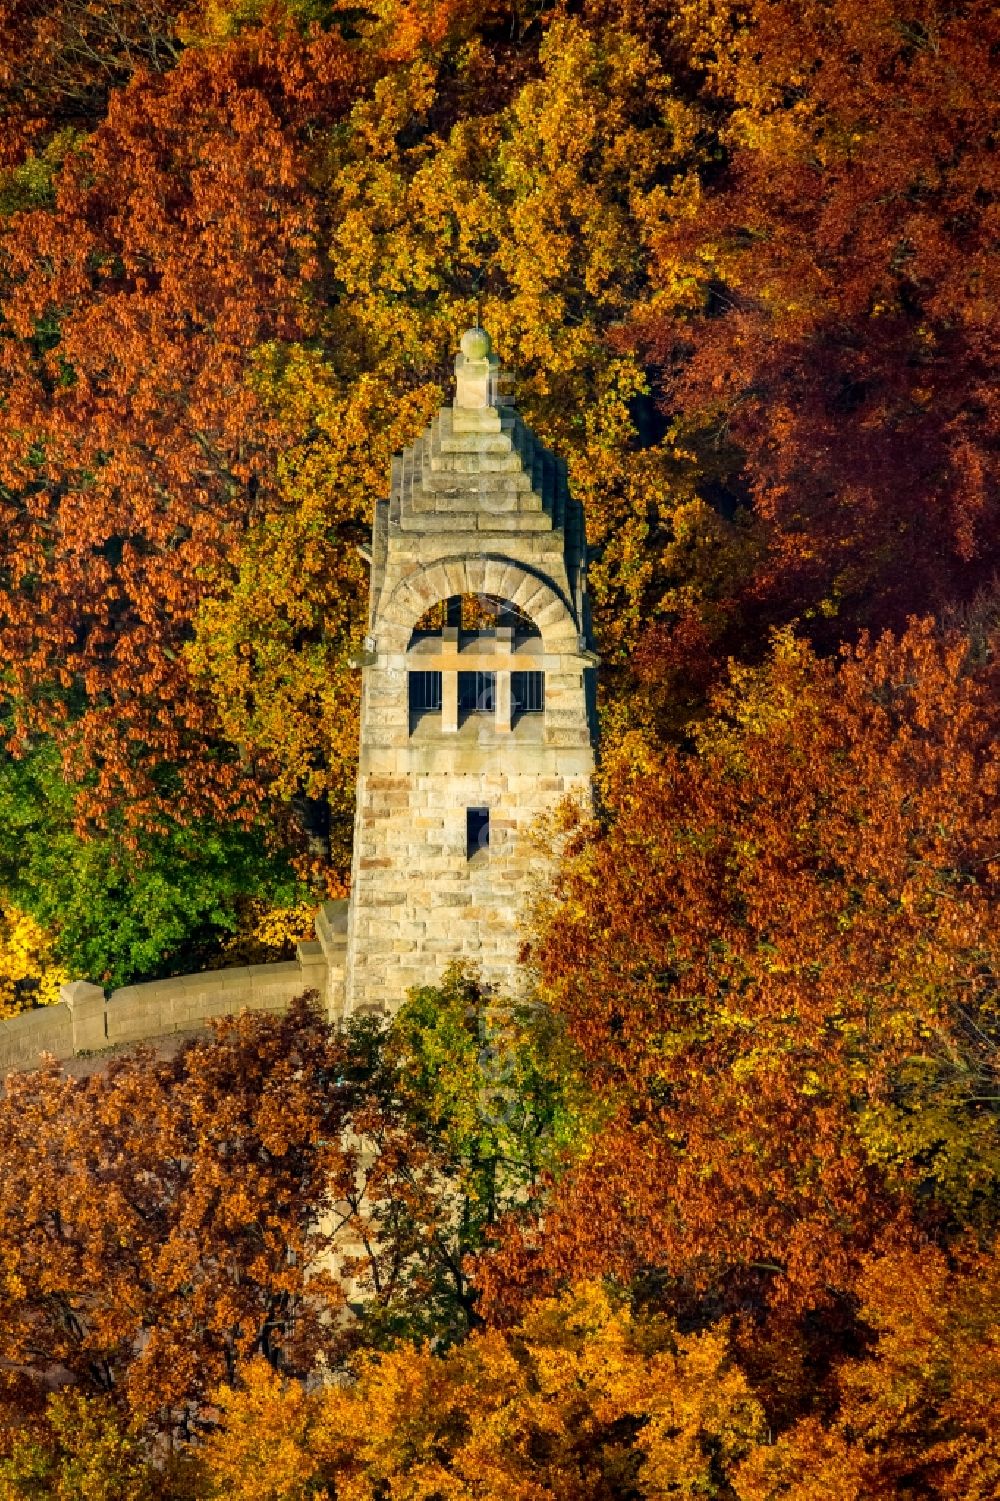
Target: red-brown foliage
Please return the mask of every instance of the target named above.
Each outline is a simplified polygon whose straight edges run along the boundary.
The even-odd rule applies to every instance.
[[[683,274],[699,289],[686,310],[645,322],[646,345],[664,373],[664,404],[686,424],[709,471],[728,453],[731,495],[752,505],[768,546],[739,597],[745,622],[782,622],[799,613],[827,648],[864,626],[901,628],[906,615],[972,596],[1000,566],[997,493],[999,420],[996,399],[997,94],[990,81],[1000,35],[992,5],[839,0],[830,5],[754,0],[748,7],[680,10],[677,23],[719,112],[723,162],[708,174],[696,214],[661,236],[652,275],[673,288]]]
[[[93,775],[91,813],[123,805],[134,819],[149,818],[179,791],[162,783],[163,766],[174,768],[188,808],[233,810],[241,793],[253,797],[236,768],[206,746],[211,712],[190,686],[181,652],[208,566],[223,556],[269,483],[272,463],[250,377],[253,352],[264,340],[301,338],[310,325],[310,291],[318,280],[316,197],[310,187],[310,136],[344,106],[352,72],[340,39],[288,30],[189,52],[170,74],[142,79],[112,100],[107,119],[62,169],[55,208],[16,215],[5,242],[7,337],[0,344],[6,395],[0,454],[0,507],[5,537],[5,578],[0,600],[0,642],[23,725],[58,730],[67,714],[73,720],[65,742],[77,776]]]
[[[628,1280],[650,1272],[700,1296],[806,1310],[851,1293],[861,1252],[915,1218],[946,1229],[949,1208],[901,1148],[903,1124],[884,1124],[901,1068],[924,1067],[933,1079],[956,1069],[976,1095],[966,1032],[977,1017],[986,1071],[995,1070],[990,989],[998,960],[994,919],[998,875],[998,696],[994,664],[977,665],[966,639],[941,639],[924,623],[831,663],[784,635],[765,671],[739,674],[700,731],[697,755],[652,751],[633,736],[610,755],[601,784],[608,825],[583,834],[559,881],[536,952],[544,997],[564,1018],[611,1116],[555,1191],[533,1251],[514,1245],[484,1270],[489,1296],[501,1306],[542,1277],[568,1277],[580,1266]],[[981,1106],[956,1104],[967,1129]],[[886,1152],[896,1167],[891,1190],[884,1171]]]
[[[189,1047],[169,1062],[149,1056],[114,1060],[83,1082],[50,1070],[10,1077],[0,1104],[0,1308],[0,1363],[40,1380],[69,1380],[86,1393],[109,1395],[146,1421],[167,1430],[194,1421],[216,1382],[235,1379],[242,1361],[258,1355],[292,1370],[308,1370],[330,1332],[323,1317],[340,1304],[340,1290],[311,1263],[323,1240],[318,1217],[331,1183],[343,1174],[347,1096],[330,1085],[343,1066],[344,1050],[319,1016],[299,1004],[281,1019],[249,1015],[217,1025],[217,1036]]]

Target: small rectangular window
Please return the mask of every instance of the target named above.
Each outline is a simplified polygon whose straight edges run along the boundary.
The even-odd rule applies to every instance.
[[[442,707],[442,674],[438,671],[413,671],[408,674],[409,708],[412,713],[440,712]]]
[[[491,672],[458,672],[458,705],[460,713],[493,713],[495,709],[495,674]]]
[[[511,673],[511,690],[512,710],[515,715],[522,713],[539,713],[544,711],[544,673],[537,671],[519,671]]]
[[[472,807],[467,809],[467,855],[470,859],[480,851],[489,848],[489,809],[485,807]]]

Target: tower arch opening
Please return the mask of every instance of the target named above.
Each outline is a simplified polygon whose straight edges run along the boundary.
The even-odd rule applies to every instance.
[[[494,594],[478,593],[466,593],[441,599],[424,611],[413,627],[411,643],[420,636],[439,635],[443,629],[456,628],[465,632],[490,632],[499,629],[511,629],[518,637],[540,637],[541,633],[535,621],[514,601]]]
[[[383,594],[373,623],[379,654],[393,660],[407,651],[417,623],[444,601],[471,596],[481,601],[498,600],[530,621],[540,634],[546,653],[578,653],[582,634],[576,617],[564,594],[530,563],[516,561],[507,556],[485,555],[447,555],[408,572]]]
[[[411,743],[474,738],[481,743],[496,738],[546,743],[553,730],[552,708],[565,718],[567,678],[580,682],[580,635],[575,617],[564,596],[528,562],[492,555],[445,557],[407,573],[380,604],[377,641],[380,659],[404,681],[406,734]],[[553,702],[550,679],[559,689]]]
[[[425,610],[415,622],[405,654],[410,735],[455,734],[466,728],[480,736],[486,726],[499,735],[515,731],[528,716],[537,716],[536,729],[544,723],[545,676],[541,630],[530,615],[514,601],[499,595],[466,593],[442,598]]]

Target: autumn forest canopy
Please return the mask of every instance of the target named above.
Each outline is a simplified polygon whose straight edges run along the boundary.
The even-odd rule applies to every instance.
[[[595,820],[564,824],[559,878],[534,915],[531,1006],[506,1006],[458,970],[405,999],[394,1023],[332,1029],[307,999],[284,1019],[242,1017],[172,1057],[136,1056],[79,1080],[53,1069],[9,1079],[0,1104],[0,1501],[307,1501],[694,1501],[991,1501],[1000,1491],[1000,1089],[998,1004],[1000,509],[998,498],[996,14],[987,0],[631,0],[509,4],[467,0],[0,0],[0,1016],[52,999],[66,976],[115,985],[276,953],[317,901],[346,890],[368,572],[361,554],[390,464],[451,394],[451,355],[477,313],[510,371],[524,418],[565,460],[586,513],[602,730]]]

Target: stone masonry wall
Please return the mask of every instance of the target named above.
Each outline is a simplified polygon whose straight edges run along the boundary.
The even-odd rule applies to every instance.
[[[589,795],[589,775],[526,773],[498,768],[398,776],[372,775],[361,780],[359,799],[364,815],[355,873],[356,949],[352,957],[353,1009],[396,1010],[410,986],[437,983],[449,960],[460,959],[477,965],[484,981],[509,994],[516,983],[518,953],[531,900],[550,869],[539,820],[567,795],[585,801]],[[490,848],[468,858],[466,847],[466,809],[475,805],[490,808]]]

